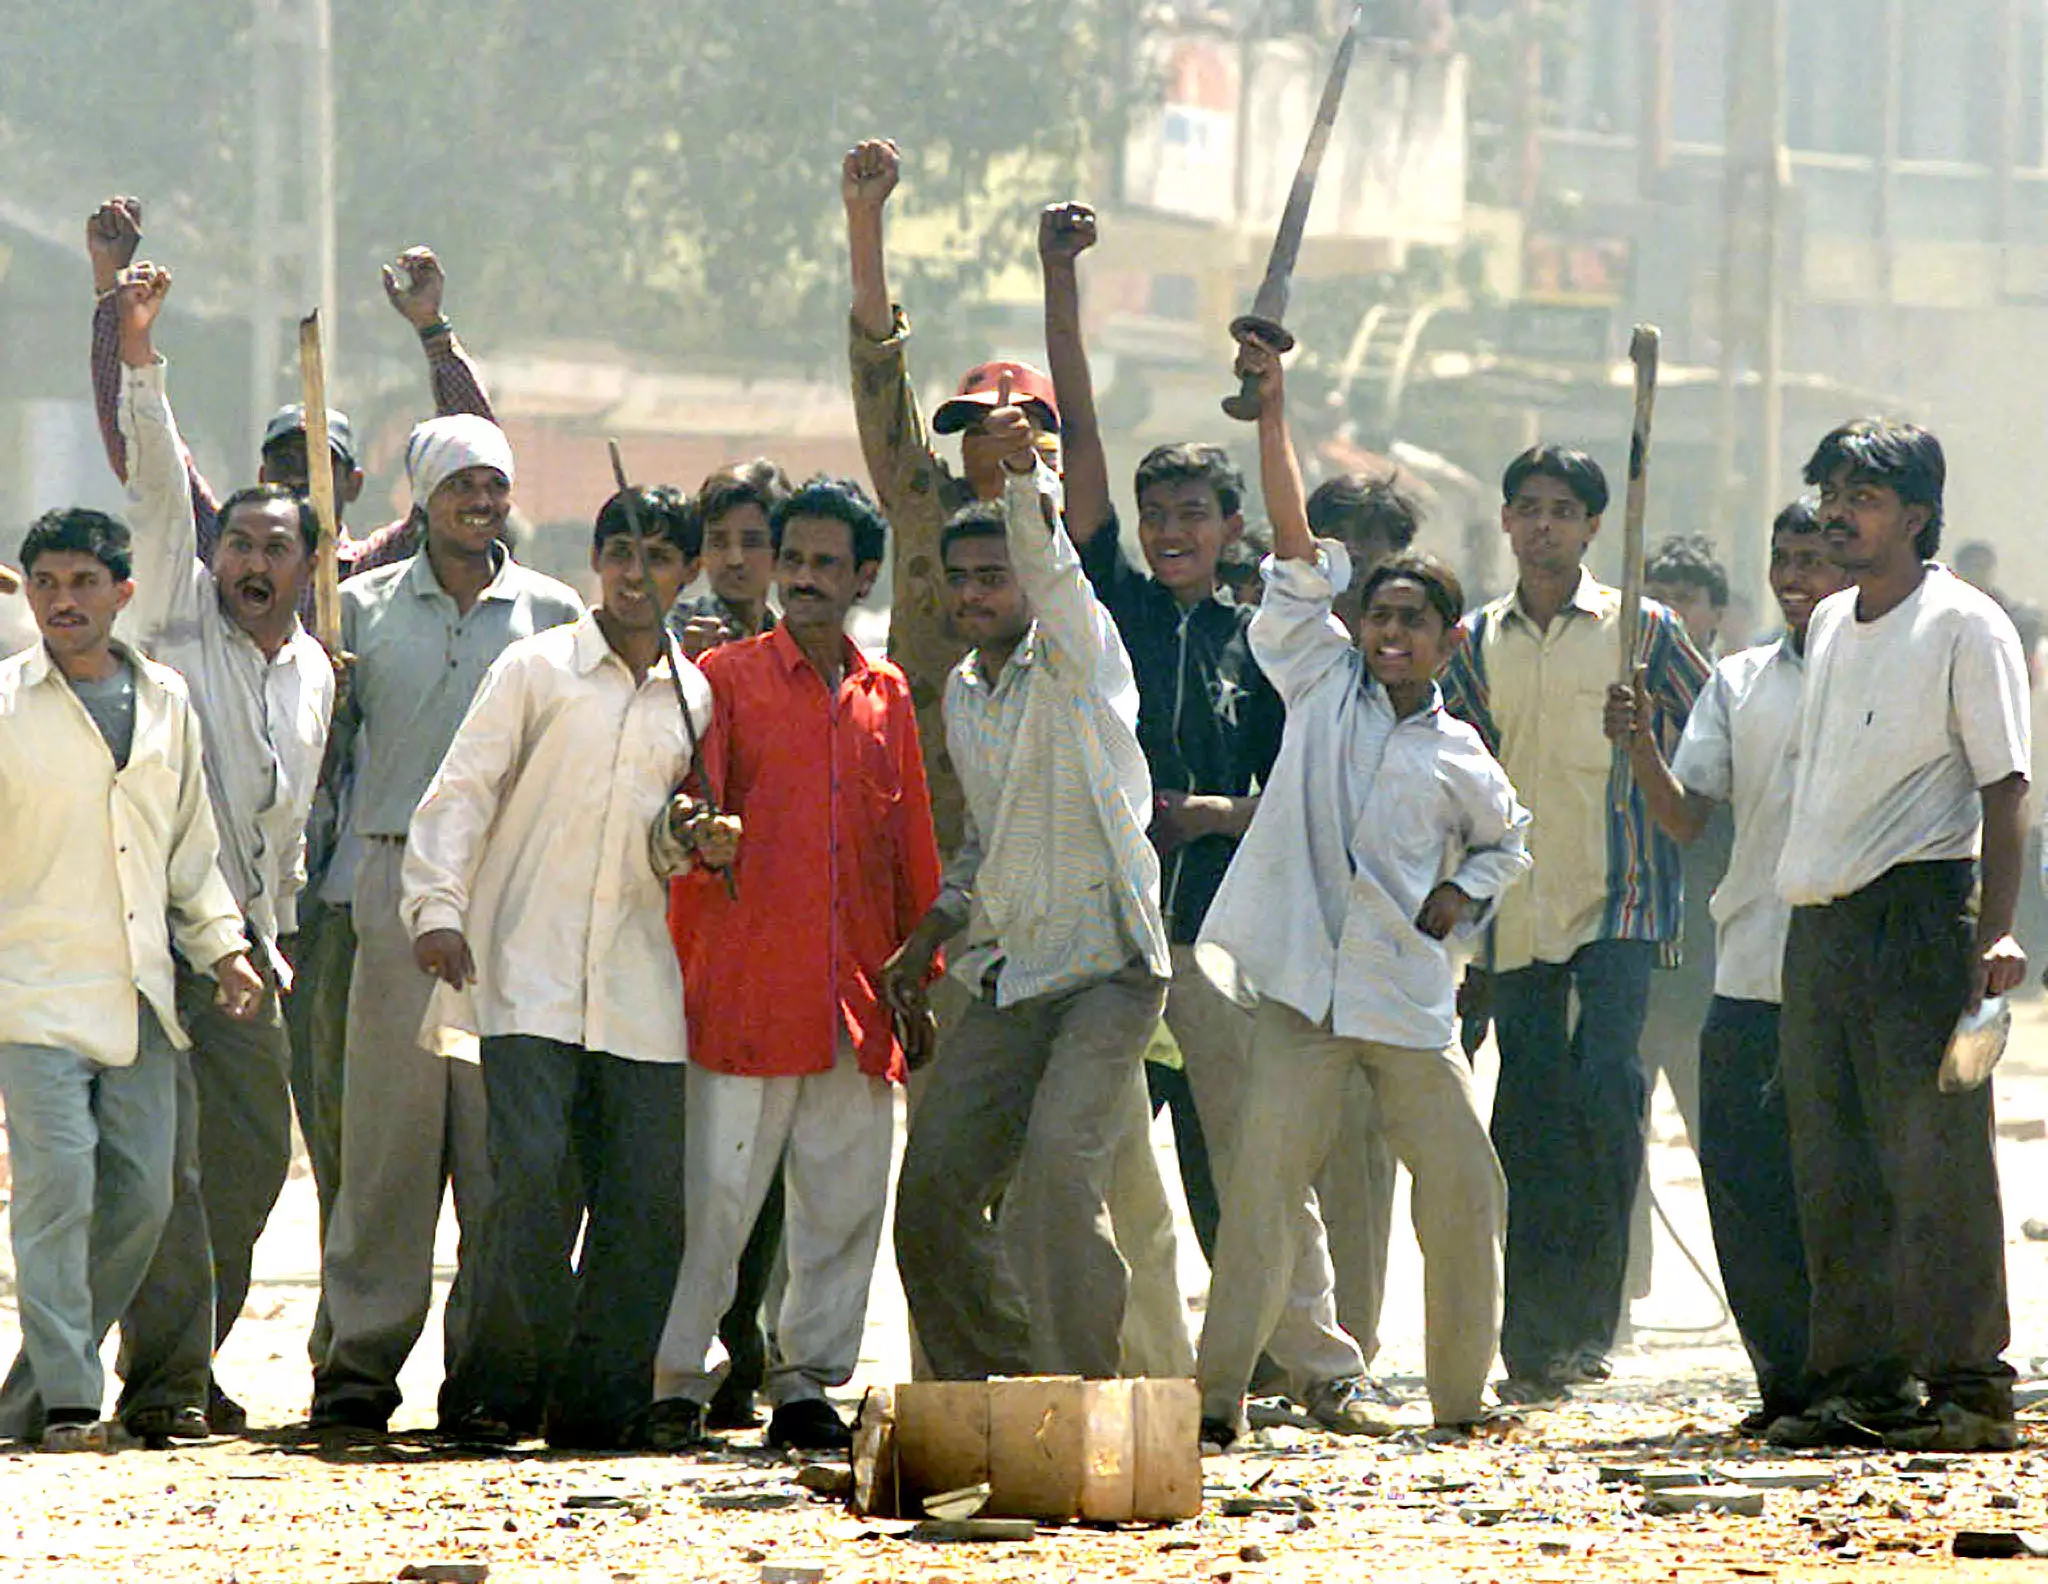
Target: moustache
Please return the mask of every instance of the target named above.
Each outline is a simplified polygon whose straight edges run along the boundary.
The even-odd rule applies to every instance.
[[[823,599],[827,597],[819,590],[807,586],[797,585],[784,588],[784,599],[803,598]]]

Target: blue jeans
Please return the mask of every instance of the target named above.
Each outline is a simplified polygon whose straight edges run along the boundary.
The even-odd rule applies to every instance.
[[[1658,946],[1649,941],[1602,940],[1583,946],[1567,963],[1539,963],[1494,977],[1494,1016],[1501,1066],[1490,1131],[1508,1186],[1502,1359],[1511,1378],[1546,1378],[1580,1351],[1607,1352],[1621,1312],[1632,1201],[1643,1169],[1647,1084],[1638,1049]],[[1576,1021],[1570,1016],[1574,991],[1579,1005]]]
[[[100,1416],[105,1392],[99,1345],[137,1292],[154,1254],[171,1206],[179,1058],[148,1005],[140,1010],[139,1053],[132,1067],[103,1067],[69,1050],[0,1043],[0,1097],[4,1097],[13,1179],[11,1218],[23,1351],[0,1394],[0,1434],[19,1437],[39,1432],[43,1413]]]

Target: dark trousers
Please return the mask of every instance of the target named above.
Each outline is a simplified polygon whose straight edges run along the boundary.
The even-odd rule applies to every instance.
[[[1725,1291],[1739,1333],[1752,1362],[1764,1406],[1775,1413],[1794,1413],[1806,1406],[1805,1375],[1809,1335],[1809,1292],[1783,1087],[1779,1072],[1779,1006],[1774,1003],[1716,997],[1712,1000],[1699,1040],[1699,1154],[1705,1195]]]
[[[1936,1080],[1943,1052],[1967,1000],[1975,938],[1971,861],[1900,864],[1861,891],[1826,906],[1795,908],[1786,952],[1781,1058],[1812,1303],[1809,1362],[1816,1392],[1875,1393],[1915,1375],[1934,1398],[2010,1415],[2012,1371],[2000,1357],[2010,1340],[2001,1202],[1995,1159],[1991,1086],[1943,1095]]]
[[[291,1049],[291,1093],[315,1182],[321,1235],[324,1240],[340,1178],[342,1103],[347,1008],[356,942],[349,909],[301,896],[298,932],[281,944],[294,969],[294,988],[283,998]]]
[[[1494,1016],[1501,1066],[1490,1132],[1509,1187],[1502,1359],[1514,1378],[1544,1378],[1581,1350],[1608,1351],[1621,1313],[1631,1205],[1643,1169],[1646,1084],[1637,1049],[1658,948],[1653,942],[1604,940],[1582,947],[1567,963],[1541,963],[1495,976]]]
[[[1150,1107],[1155,1116],[1163,1107],[1170,1115],[1179,1173],[1193,1229],[1205,1260],[1213,1265],[1220,1214],[1219,1198],[1207,1145],[1191,1087],[1184,1069],[1149,1061],[1145,1065]]]
[[[122,1318],[120,1417],[153,1408],[207,1408],[213,1355],[239,1318],[251,1283],[254,1249],[287,1177],[291,1150],[290,1054],[275,995],[267,996],[259,1016],[247,1022],[231,1019],[214,1004],[214,980],[181,968],[178,985],[180,1018],[194,1043],[180,1063],[173,1207],[145,1280]]]
[[[501,1419],[523,1433],[541,1427],[558,1445],[612,1447],[627,1441],[651,1400],[655,1354],[680,1264],[684,1226],[684,1066],[633,1061],[538,1037],[515,1034],[481,1041],[490,1160],[496,1185],[478,1251],[472,1327],[441,1396],[446,1415]],[[587,1214],[580,1264],[572,1270],[571,1255]]]

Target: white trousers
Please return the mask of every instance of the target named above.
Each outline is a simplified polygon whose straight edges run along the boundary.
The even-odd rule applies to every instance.
[[[656,1361],[655,1396],[709,1403],[717,1383],[709,1359],[719,1320],[733,1300],[738,1262],[780,1162],[784,1168],[786,1214],[784,1240],[787,1280],[773,1331],[777,1345],[764,1390],[774,1405],[815,1397],[849,1381],[857,1365],[884,1216],[893,1142],[894,1098],[891,1084],[861,1072],[849,1047],[842,1045],[832,1071],[798,1077],[747,1077],[712,1072],[692,1064],[687,1072],[685,1252]]]

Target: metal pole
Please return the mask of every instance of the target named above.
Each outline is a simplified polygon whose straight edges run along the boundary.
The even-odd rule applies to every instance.
[[[1733,545],[1733,578],[1759,611],[1768,610],[1768,555],[1763,531],[1782,502],[1784,313],[1783,292],[1783,212],[1790,179],[1785,94],[1788,65],[1787,0],[1766,0],[1769,14],[1766,35],[1768,69],[1761,74],[1766,104],[1759,112],[1759,123],[1768,127],[1769,144],[1761,171],[1760,216],[1763,235],[1760,251],[1760,404],[1755,503],[1747,520],[1739,523]]]
[[[338,366],[341,318],[337,310],[335,189],[336,185],[331,7],[330,0],[307,0],[307,70],[309,85],[303,171],[307,183],[307,231],[311,252],[306,282],[316,290],[324,333],[324,365],[331,380]]]
[[[1638,142],[1638,196],[1647,200],[1657,195],[1671,163],[1673,138],[1672,107],[1674,80],[1674,23],[1673,0],[1643,0],[1638,16],[1639,38],[1640,106]]]

